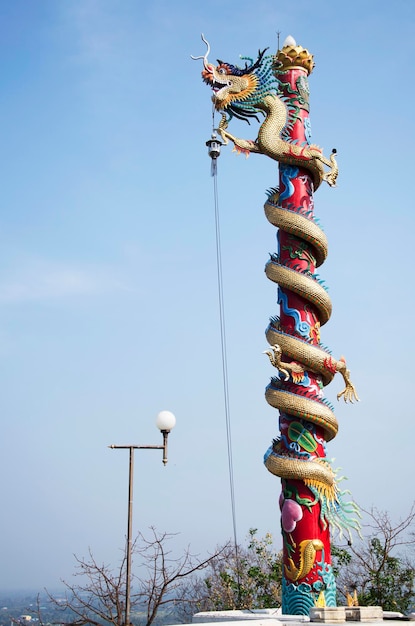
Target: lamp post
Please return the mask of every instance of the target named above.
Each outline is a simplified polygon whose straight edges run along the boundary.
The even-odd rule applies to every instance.
[[[129,478],[128,501],[128,516],[127,533],[126,556],[126,584],[125,615],[124,626],[130,626],[131,580],[132,539],[133,498],[133,481],[134,459],[134,450],[139,449],[155,449],[164,451],[162,461],[165,466],[168,462],[167,453],[167,449],[168,435],[176,423],[176,419],[173,413],[164,409],[157,415],[156,424],[163,436],[163,445],[119,445],[113,444],[107,447],[114,449],[129,449]]]

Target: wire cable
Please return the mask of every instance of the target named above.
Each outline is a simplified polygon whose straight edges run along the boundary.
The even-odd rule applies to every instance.
[[[217,172],[217,155],[212,161],[211,174],[213,178],[216,249],[217,274],[219,311],[220,329],[222,370],[224,401],[226,429],[229,481],[233,531],[236,566],[238,589],[238,606],[240,603],[240,582],[239,561],[236,518],[235,489],[233,466],[231,419],[229,393],[228,375],[227,352],[224,295],[221,244],[220,221],[218,191]],[[214,109],[213,107],[212,116],[213,133],[215,132],[214,125]]]

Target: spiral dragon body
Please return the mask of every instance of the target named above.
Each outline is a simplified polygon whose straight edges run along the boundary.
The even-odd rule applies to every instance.
[[[244,56],[245,68],[221,61],[216,66],[208,61],[209,45],[203,37],[208,49],[203,58],[202,79],[212,87],[214,107],[223,115],[217,129],[225,143],[232,142],[237,152],[263,154],[279,162],[279,184],[268,192],[264,215],[277,230],[278,252],[271,254],[265,269],[266,276],[278,286],[279,316],[272,316],[265,334],[270,347],[266,352],[276,371],[265,391],[267,403],[279,410],[279,434],[265,454],[265,464],[268,470],[282,479],[282,493],[280,498],[284,569],[283,578],[283,613],[306,614],[322,595],[328,607],[336,604],[335,585],[330,556],[330,530],[348,531],[359,528],[358,511],[353,502],[346,502],[334,470],[326,454],[326,443],[337,435],[338,424],[331,405],[323,396],[323,388],[330,383],[338,371],[342,376],[346,387],[336,396],[347,401],[358,399],[344,358],[336,359],[320,342],[320,328],[330,320],[332,306],[326,288],[315,271],[327,258],[327,238],[315,220],[313,194],[323,181],[335,187],[338,171],[334,150],[328,159],[321,150],[310,142],[310,133],[307,77],[314,67],[312,56],[300,46],[288,43],[274,57],[260,51],[256,60]],[[233,117],[247,121],[265,115],[255,140],[238,138],[227,130]]]

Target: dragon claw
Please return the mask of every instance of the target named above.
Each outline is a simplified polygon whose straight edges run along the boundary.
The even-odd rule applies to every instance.
[[[360,401],[354,386],[351,382],[347,383],[345,389],[338,394],[337,395],[337,400],[341,400],[340,399],[342,396],[345,403],[349,402],[352,403],[355,401]]]

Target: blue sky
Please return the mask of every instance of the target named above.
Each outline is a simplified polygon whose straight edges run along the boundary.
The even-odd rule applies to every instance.
[[[211,94],[200,78],[201,64],[189,58],[204,53],[201,32],[211,41],[212,57],[236,63],[240,54],[255,56],[258,48],[277,49],[277,30],[283,39],[290,34],[315,55],[316,67],[310,79],[313,140],[327,150],[338,148],[340,175],[337,189],[321,188],[315,195],[316,212],[329,239],[330,254],[320,273],[330,287],[334,312],[321,337],[337,357],[344,353],[362,402],[353,406],[337,405],[340,435],[328,446],[358,504],[389,510],[395,520],[406,513],[413,499],[412,347],[411,312],[414,302],[412,256],[415,221],[412,168],[414,77],[412,58],[415,6],[412,0],[383,4],[374,1],[339,3],[324,1],[287,3],[267,1],[149,2],[102,0],[0,0],[0,152],[2,179],[0,198],[0,342],[2,435],[0,445],[3,511],[0,523],[0,588],[55,587],[74,570],[73,554],[87,555],[89,546],[100,561],[118,563],[126,532],[128,453],[107,449],[110,443],[158,444],[160,436],[153,423],[159,409],[171,409],[178,423],[170,438],[170,464],[164,469],[159,452],[143,451],[136,455],[134,527],[144,531],[151,525],[177,535],[174,546],[202,554],[232,536],[217,297],[213,189],[205,143],[211,132]],[[273,373],[266,357],[264,332],[270,315],[277,313],[276,288],[262,272],[269,253],[275,250],[275,232],[262,214],[266,188],[277,185],[277,166],[262,156],[238,157],[227,147],[220,158],[218,178],[237,522],[241,542],[250,527],[272,532],[279,543],[278,481],[263,468],[262,456],[277,431],[277,414],[264,401],[264,388]],[[342,380],[335,380],[325,393],[334,402]],[[255,139],[256,127],[236,126],[240,135]]]

